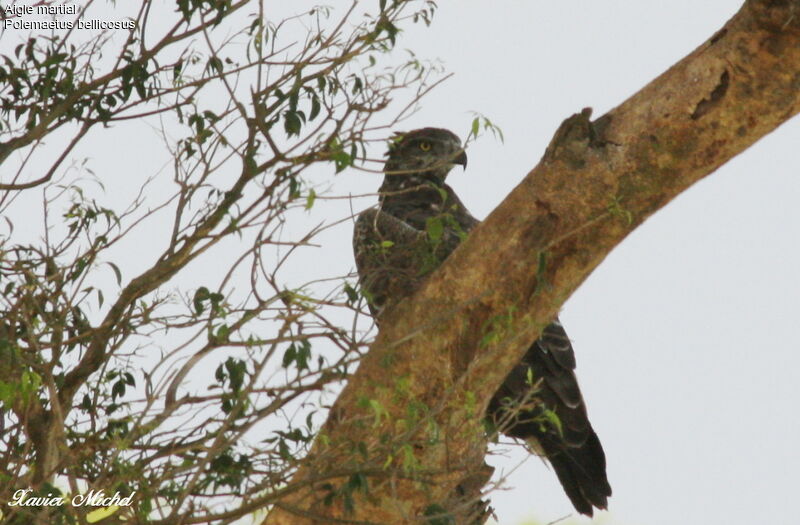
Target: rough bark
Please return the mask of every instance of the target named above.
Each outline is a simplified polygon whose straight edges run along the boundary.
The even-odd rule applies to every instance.
[[[587,109],[563,122],[541,161],[411,299],[402,302],[383,320],[381,332],[335,404],[320,436],[264,524],[358,523],[406,523],[426,521],[424,516],[447,510],[462,524],[463,509],[446,509],[458,487],[471,486],[469,496],[480,497],[475,475],[481,471],[486,445],[480,414],[504,377],[568,297],[619,242],[656,210],[800,111],[800,0],[751,0],[712,38],[618,107],[593,122]]]

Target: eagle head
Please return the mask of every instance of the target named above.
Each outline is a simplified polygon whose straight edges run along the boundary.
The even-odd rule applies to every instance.
[[[423,128],[408,132],[395,134],[390,143],[384,168],[387,180],[396,178],[398,183],[403,179],[420,179],[442,185],[453,166],[457,164],[466,167],[467,163],[467,157],[459,137],[449,130],[438,128]],[[403,184],[390,184],[392,186],[399,187]]]

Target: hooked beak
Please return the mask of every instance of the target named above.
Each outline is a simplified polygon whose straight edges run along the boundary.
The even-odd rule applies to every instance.
[[[453,161],[454,165],[455,164],[461,165],[465,170],[467,166],[467,157],[466,152],[462,150],[459,154]]]

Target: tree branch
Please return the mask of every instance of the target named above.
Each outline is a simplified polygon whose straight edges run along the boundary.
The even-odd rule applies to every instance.
[[[381,523],[421,522],[482,464],[487,442],[481,424],[483,409],[506,375],[560,307],[616,245],[656,210],[800,111],[800,0],[752,0],[708,41],[618,107],[593,122],[587,109],[563,122],[541,161],[417,292],[382,319],[382,330],[336,403],[314,447],[291,482],[295,486],[267,518],[265,524],[311,524],[334,518]],[[304,483],[346,466],[353,473],[332,486],[318,483],[310,488]],[[368,478],[368,489],[352,490],[354,476],[375,466],[385,469],[383,478]]]

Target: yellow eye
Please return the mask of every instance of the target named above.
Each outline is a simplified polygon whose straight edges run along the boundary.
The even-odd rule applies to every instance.
[[[426,152],[430,150],[431,148],[432,147],[430,142],[420,142],[419,145],[420,150],[424,152]]]

